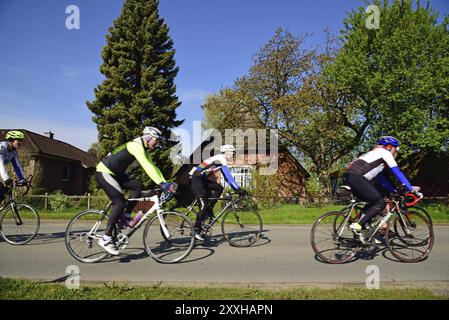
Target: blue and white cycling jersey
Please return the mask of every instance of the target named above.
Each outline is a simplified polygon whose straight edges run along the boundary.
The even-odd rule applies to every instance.
[[[16,150],[8,150],[8,141],[0,141],[0,176],[3,181],[10,179],[6,169],[6,164],[11,163],[17,176],[19,180],[24,180],[24,174],[19,162],[18,155]]]
[[[190,175],[195,175],[199,176],[206,177],[211,174],[214,174],[214,172],[220,170],[222,173],[226,181],[231,187],[235,191],[239,190],[240,186],[236,183],[229,170],[227,166],[227,161],[224,155],[220,154],[209,158],[205,160],[199,165],[195,167],[190,171]]]
[[[353,173],[358,174],[364,176],[367,180],[371,181],[379,175],[379,179],[381,183],[391,191],[391,187],[387,187],[384,177],[380,175],[383,170],[388,166],[391,170],[398,181],[405,186],[408,190],[412,191],[413,189],[410,183],[403,173],[400,170],[391,152],[383,148],[376,148],[364,154],[350,164],[347,173]]]

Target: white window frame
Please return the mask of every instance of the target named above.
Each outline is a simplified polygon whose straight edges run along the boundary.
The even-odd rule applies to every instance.
[[[228,166],[229,170],[235,181],[239,186],[245,189],[250,188],[251,186],[252,180],[253,166],[245,165],[231,165],[233,166]],[[224,177],[221,181],[222,186],[225,187],[226,183]]]

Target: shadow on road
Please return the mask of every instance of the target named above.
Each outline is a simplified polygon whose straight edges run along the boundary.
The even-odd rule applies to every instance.
[[[151,258],[147,253],[144,248],[127,248],[121,252],[120,256],[109,256],[97,263],[108,263],[112,262],[125,263],[129,263],[135,260],[146,259],[159,263]],[[180,264],[192,262],[204,259],[214,254],[215,250],[208,248],[194,248],[190,254],[185,259],[180,262],[174,264]],[[204,254],[198,254],[199,251],[208,251]]]
[[[223,243],[228,243],[225,238],[223,234],[218,234],[220,235],[215,235],[211,237],[207,237],[205,241],[203,242],[198,242],[197,240],[196,246],[200,246],[206,248],[217,247]],[[247,248],[256,247],[257,247],[269,244],[272,240],[263,233],[270,231],[265,229],[266,230],[262,230],[262,234],[260,238],[257,240],[258,241]]]
[[[389,249],[385,246],[381,247],[373,246],[371,248],[365,249],[360,250],[353,258],[345,262],[339,264],[346,264],[354,262],[358,260],[363,260],[367,261],[372,260],[381,255],[386,259],[393,262],[403,262],[393,256],[392,255]],[[314,256],[314,257],[316,261],[327,264],[332,264],[323,260],[317,255]],[[428,259],[428,255],[424,260],[423,260],[419,262],[425,261]]]
[[[37,234],[33,240],[26,245],[38,245],[47,244],[51,243],[64,242],[65,234],[65,232],[58,232],[54,233],[41,233]]]

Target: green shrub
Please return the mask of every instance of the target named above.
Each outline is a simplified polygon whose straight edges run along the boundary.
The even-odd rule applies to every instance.
[[[103,189],[95,189],[93,193],[92,192],[91,208],[97,209],[101,209],[105,207],[110,201],[110,200],[106,194]]]
[[[58,190],[52,194],[52,197],[49,197],[48,202],[51,211],[63,211],[71,207],[70,199],[60,190]]]

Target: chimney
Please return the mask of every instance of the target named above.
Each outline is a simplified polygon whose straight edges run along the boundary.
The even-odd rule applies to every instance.
[[[54,134],[55,133],[51,132],[51,130],[48,132],[44,132],[44,134],[48,134],[50,139],[53,139],[54,138]]]

